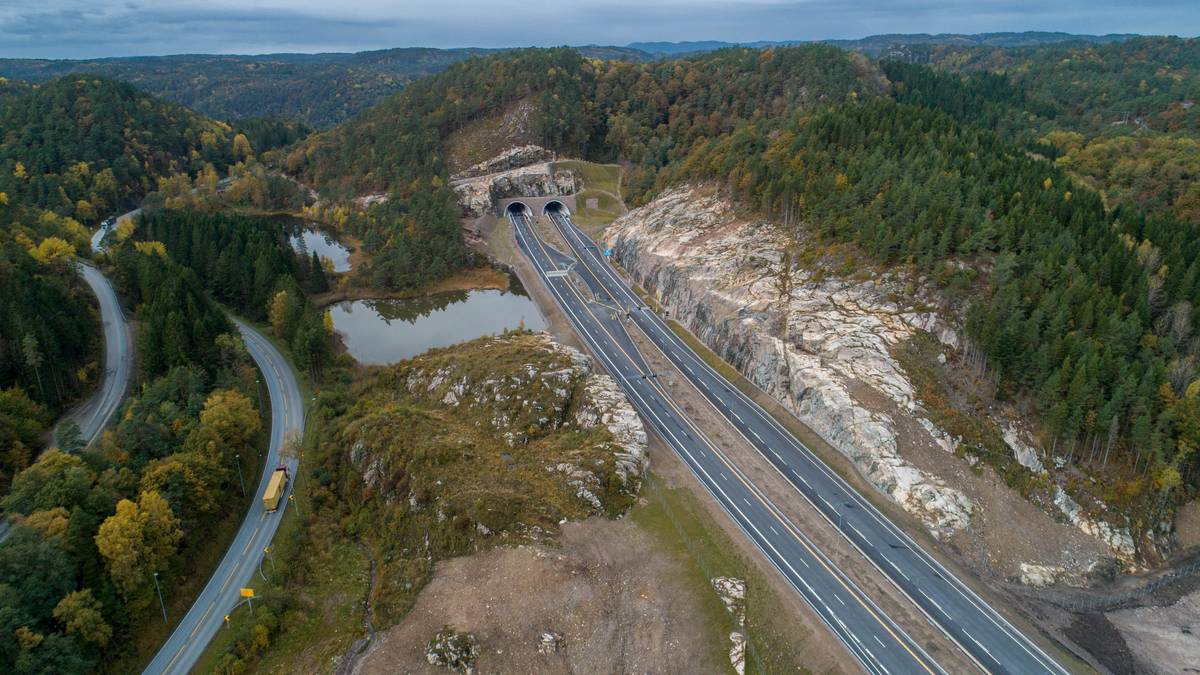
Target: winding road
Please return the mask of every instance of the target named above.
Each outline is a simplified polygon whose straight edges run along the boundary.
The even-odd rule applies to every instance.
[[[572,221],[568,213],[561,210],[547,215],[571,250],[572,259],[582,279],[596,296],[611,305],[664,354],[718,412],[758,451],[794,489],[798,495],[812,504],[835,528],[985,672],[1061,674],[1067,671],[870,503],[757,404],[717,373],[629,288],[596,245]]]
[[[217,569],[180,623],[144,671],[146,675],[189,672],[223,623],[224,617],[240,603],[240,588],[254,587],[266,547],[270,544],[289,502],[285,502],[276,513],[266,513],[260,498],[274,468],[280,463],[285,443],[303,433],[305,413],[297,378],[289,363],[268,339],[243,322],[235,319],[249,353],[259,367],[268,387],[272,414],[270,444],[261,479],[253,494],[253,500],[238,532]],[[297,458],[283,458],[294,480],[298,466]]]
[[[104,339],[104,377],[100,386],[90,399],[66,416],[63,421],[73,421],[78,424],[81,436],[87,447],[93,443],[107,425],[119,406],[128,388],[133,369],[133,352],[131,331],[119,302],[117,295],[110,282],[95,266],[86,262],[79,262],[79,273],[97,297],[100,309]]]

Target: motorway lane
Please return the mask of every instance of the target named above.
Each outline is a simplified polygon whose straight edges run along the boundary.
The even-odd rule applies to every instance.
[[[616,310],[583,296],[568,277],[548,274],[565,269],[569,258],[542,243],[522,215],[511,216],[519,249],[533,264],[540,278],[583,339],[625,391],[647,424],[675,451],[735,523],[796,590],[868,673],[942,673],[942,669],[789,521],[767,497],[714,445],[675,404],[637,351]]]
[[[895,525],[750,398],[731,385],[694,352],[630,288],[609,263],[597,246],[572,222],[568,214],[561,212],[548,215],[566,241],[594,292],[610,299],[710,402],[804,498],[822,513],[860,552],[914,602],[919,609],[985,671],[1025,673],[1063,673],[1068,672]]]
[[[286,509],[287,501],[272,515],[264,511],[261,498],[271,474],[280,461],[281,451],[286,441],[303,433],[304,407],[296,377],[290,365],[269,340],[247,325],[235,319],[247,348],[267,383],[272,411],[270,446],[263,473],[244,521],[216,571],[181,622],[144,671],[144,675],[189,672],[223,623],[223,619],[240,601],[239,588],[260,586],[257,581],[264,550],[270,543]],[[284,460],[292,480],[287,488],[289,496],[297,474],[298,462],[294,457]]]

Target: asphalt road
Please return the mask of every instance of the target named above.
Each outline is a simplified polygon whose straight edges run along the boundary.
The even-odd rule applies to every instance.
[[[224,617],[241,601],[240,588],[257,587],[265,548],[269,545],[287,507],[287,501],[272,515],[264,511],[261,498],[271,474],[279,463],[285,442],[302,434],[304,425],[304,407],[296,377],[290,365],[269,340],[242,322],[235,319],[249,352],[265,379],[269,392],[272,414],[269,450],[261,480],[255,489],[251,506],[236,536],[217,569],[190,609],[144,672],[148,675],[189,672],[224,622]],[[292,477],[288,487],[289,497],[299,463],[294,457],[284,460]]]
[[[91,445],[108,423],[120,404],[128,387],[133,369],[133,352],[131,330],[122,310],[116,293],[108,279],[95,266],[82,261],[77,269],[97,297],[101,315],[104,338],[104,375],[100,386],[90,399],[70,413],[65,419],[76,422],[86,445]]]
[[[939,673],[946,672],[802,533],[703,433],[675,403],[640,355],[626,329],[619,312],[577,287],[566,271],[574,259],[540,241],[525,217],[513,214],[512,219],[517,246],[532,263],[541,280],[605,370],[618,382],[645,421],[679,456],[721,507],[805,601],[868,673]]]
[[[1064,673],[1068,672],[871,504],[758,405],[712,369],[638,297],[612,267],[600,249],[572,221],[564,211],[549,216],[570,247],[580,275],[602,299],[618,308],[679,370],[724,418],[809,502],[876,567],[913,601],[921,611],[985,671],[1015,673]]]

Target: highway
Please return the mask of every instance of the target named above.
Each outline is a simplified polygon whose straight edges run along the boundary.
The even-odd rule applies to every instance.
[[[296,376],[288,362],[269,340],[247,325],[235,319],[250,354],[258,366],[268,386],[272,414],[270,442],[262,478],[254,491],[249,510],[237,534],[215,572],[190,609],[143,673],[150,675],[189,672],[223,623],[225,617],[241,600],[239,592],[242,587],[255,587],[265,549],[269,545],[281,521],[288,502],[272,515],[265,512],[260,498],[272,471],[279,463],[285,442],[302,434],[304,426],[304,407]],[[296,458],[286,458],[285,462],[293,479],[288,488],[289,497],[298,467]]]
[[[725,419],[768,461],[782,477],[907,597],[984,671],[1012,673],[1064,673],[1068,672],[891,521],[749,397],[721,377],[630,289],[601,251],[573,222],[565,210],[548,214],[558,232],[569,245],[578,273],[597,295],[646,336]]]
[[[518,248],[531,262],[540,279],[578,333],[609,374],[617,381],[647,424],[676,453],[740,529],[799,594],[860,665],[869,673],[941,673],[945,671],[801,532],[691,420],[676,404],[640,355],[622,321],[621,313],[592,297],[574,283],[568,271],[575,259],[545,244],[535,233],[526,213],[508,213]]]

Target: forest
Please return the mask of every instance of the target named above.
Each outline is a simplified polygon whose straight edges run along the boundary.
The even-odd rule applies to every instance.
[[[678,180],[717,180],[760,211],[831,240],[855,243],[882,265],[908,265],[931,276],[963,306],[973,347],[997,381],[997,396],[1031,401],[1045,426],[1047,443],[1078,463],[1125,472],[1123,502],[1162,505],[1190,495],[1197,477],[1200,416],[1200,334],[1194,333],[1200,290],[1192,100],[1199,40],[1137,39],[1105,45],[1051,47],[1031,61],[1054,74],[1036,82],[1026,71],[946,70],[891,61],[874,62],[824,46],[753,50],[734,48],[674,61],[605,63],[586,60],[568,50],[533,50],[467,60],[406,90],[343,127],[305,140],[288,157],[288,169],[337,196],[385,190],[446,174],[437,154],[453,131],[518,99],[534,100],[541,142],[570,156],[629,163],[622,185],[627,201],[637,204]],[[1095,135],[1124,105],[1145,120],[1144,136]],[[1108,84],[1114,88],[1099,107],[1087,91]],[[363,142],[377,148],[372,154],[352,153]],[[1074,56],[1056,66],[1051,54]]]
[[[221,168],[250,153],[248,143],[240,147],[228,126],[204,118],[177,105],[161,102],[126,83],[89,76],[67,76],[8,100],[0,109],[0,128],[7,130],[0,140],[0,189],[11,198],[93,226],[104,215],[133,204],[152,188],[158,177],[199,170],[207,163]]]
[[[315,253],[310,257],[297,254],[289,245],[283,221],[276,218],[215,213],[207,214],[186,211],[164,210],[140,218],[134,238],[162,246],[172,259],[187,270],[186,278],[194,278],[198,292],[207,291],[242,315],[257,321],[269,321],[276,334],[290,346],[297,365],[306,366],[311,376],[317,379],[332,360],[332,333],[322,313],[308,300],[308,294],[327,292],[330,288],[326,269]],[[187,317],[179,317],[182,324],[187,325]]]
[[[252,455],[262,421],[254,401],[258,394],[253,364],[224,316],[200,288],[194,275],[169,259],[160,246],[138,246],[128,241],[117,257],[119,290],[135,304],[140,325],[139,366],[146,383],[123,405],[115,427],[103,435],[93,452],[81,453],[78,448],[49,449],[15,476],[2,504],[14,524],[0,554],[0,671],[28,673],[84,673],[136,660],[134,649],[142,622],[158,617],[153,573],[168,589],[187,573],[192,558],[202,550],[218,521],[241,513],[244,506],[236,485],[234,454]],[[15,410],[13,389],[0,394],[7,416]],[[19,424],[12,428],[18,435],[27,430]]]

